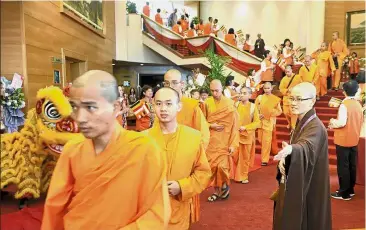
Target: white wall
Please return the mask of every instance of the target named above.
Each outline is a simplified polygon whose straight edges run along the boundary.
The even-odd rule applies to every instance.
[[[209,16],[219,19],[219,25],[224,25],[227,29],[232,28],[236,31],[242,28],[243,34],[249,33],[254,43],[258,33],[262,33],[262,38],[265,40],[266,46],[270,46],[277,45],[283,42],[286,37],[292,40],[295,47],[301,46],[307,48],[307,53],[311,52],[320,47],[320,43],[323,41],[325,5],[324,1],[201,1],[200,16],[206,22]]]
[[[141,15],[135,14],[126,15],[126,1],[115,1],[115,19],[116,41],[116,60],[125,61],[147,63],[167,64],[171,64],[169,61],[160,55],[143,45],[142,40],[142,34],[141,30],[142,26]],[[128,19],[128,25],[126,24]]]

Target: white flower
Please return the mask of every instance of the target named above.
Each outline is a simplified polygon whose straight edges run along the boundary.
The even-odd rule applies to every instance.
[[[11,102],[9,101],[6,103],[9,107],[11,104]]]
[[[5,97],[8,97],[10,95],[7,93],[5,93]]]

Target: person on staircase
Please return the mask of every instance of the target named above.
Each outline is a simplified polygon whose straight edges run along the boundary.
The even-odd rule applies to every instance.
[[[297,115],[291,113],[290,106],[289,96],[291,92],[291,89],[302,82],[300,75],[295,75],[292,71],[292,67],[288,65],[285,69],[285,74],[286,74],[282,79],[280,83],[279,89],[283,96],[283,112],[288,123],[288,124],[287,128],[293,130],[295,129],[297,119]]]
[[[363,113],[361,104],[356,100],[355,96],[358,90],[358,83],[354,79],[343,84],[344,95],[346,96],[339,107],[337,119],[330,119],[329,126],[330,129],[334,129],[334,142],[336,146],[337,162],[337,169],[339,184],[339,189],[335,192],[331,194],[332,198],[343,200],[350,200],[355,195],[354,188],[356,180],[356,175],[357,147],[359,140],[361,130],[361,126],[363,123]]]
[[[324,42],[321,44],[321,48],[320,51],[317,56],[316,63],[318,67],[319,75],[318,87],[319,91],[318,94],[321,98],[327,94],[327,79],[329,75],[329,68],[331,71],[331,75],[333,76],[336,69],[331,53],[327,50],[327,44],[328,43]]]
[[[319,79],[319,74],[317,66],[315,63],[312,63],[312,60],[310,55],[306,55],[304,58],[304,65],[300,68],[299,73],[300,78],[301,76],[302,82],[307,82],[311,83],[316,87],[317,91],[317,100],[319,100],[320,99],[319,94],[319,87],[318,83]]]
[[[333,40],[329,45],[328,50],[329,51],[331,52],[336,69],[335,73],[332,77],[332,89],[334,90],[338,90],[340,84],[342,68],[343,61],[346,56],[347,56],[348,52],[347,47],[345,43],[342,39],[339,38],[339,33],[337,30],[335,33],[334,31],[332,36]]]
[[[231,99],[235,101],[237,101],[237,100],[239,96],[238,91],[240,91],[240,89],[235,87],[234,84],[234,77],[230,75],[230,76],[227,77],[225,83],[224,96]]]
[[[261,145],[261,156],[262,166],[267,166],[272,148],[276,148],[272,142],[275,133],[276,117],[282,114],[281,104],[280,106],[281,99],[271,93],[273,88],[271,82],[265,82],[263,87],[264,91],[264,94],[257,97],[255,104],[259,111],[259,117],[261,121],[261,125],[258,131],[258,139]],[[276,152],[275,150],[271,152]]]

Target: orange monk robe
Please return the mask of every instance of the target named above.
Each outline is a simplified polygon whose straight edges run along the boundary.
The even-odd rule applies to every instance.
[[[279,89],[283,96],[283,112],[291,129],[295,129],[297,118],[298,116],[291,113],[290,107],[290,103],[289,98],[290,90],[297,85],[302,82],[301,76],[293,74],[292,77],[284,76],[281,81],[280,84]],[[291,80],[291,84],[289,86],[289,84]]]
[[[150,7],[147,5],[146,4],[143,8],[143,14],[147,16],[148,17],[150,17]]]
[[[275,128],[276,122],[276,117],[282,114],[282,110],[280,104],[281,99],[273,94],[268,95],[264,94],[257,97],[255,104],[258,109],[260,114],[264,115],[264,117],[261,121],[261,126],[258,132],[258,139],[261,144],[261,159],[262,163],[268,163],[271,150],[273,144],[278,144],[272,142],[273,136],[273,132]]]
[[[160,13],[157,13],[155,16],[155,20],[158,24],[163,25],[163,21],[161,17]]]
[[[201,136],[200,132],[189,127],[181,125],[179,125],[176,132],[172,134],[163,134],[159,124],[146,131],[149,136],[155,139],[158,145],[162,148],[167,160],[168,169],[167,172],[167,181],[176,181],[180,184],[181,192],[178,196],[170,196],[170,204],[171,202],[172,213],[168,229],[175,229],[180,230],[185,229],[189,229],[191,223],[198,221],[200,208],[199,204],[195,203],[195,197],[199,195],[207,186],[211,176],[211,170],[201,140]]]
[[[317,66],[315,63],[313,63],[309,66],[311,67],[305,66],[305,65],[301,67],[299,71],[299,75],[301,78],[303,82],[308,82],[313,84],[317,89],[317,96],[319,96],[318,92],[319,92],[320,89],[318,89],[319,83],[317,82],[321,79],[319,79],[319,74]]]
[[[209,23],[207,23],[204,25],[203,34],[204,35],[210,35],[212,32],[212,25],[209,21]]]
[[[177,24],[175,24],[172,28],[173,31],[178,34],[183,35],[183,31],[181,25]]]
[[[319,75],[319,79],[318,84],[319,92],[318,92],[320,96],[324,96],[327,92],[327,78],[329,75],[329,68],[331,71],[332,72],[336,70],[332,56],[330,52],[328,51],[324,51],[318,54],[316,63],[317,63]]]
[[[181,20],[183,19],[179,20],[181,23],[182,30],[183,32],[188,30],[189,26],[188,27],[188,22],[185,20]]]
[[[231,161],[229,153],[229,147],[237,148],[239,145],[238,124],[238,115],[235,107],[234,106],[234,101],[226,97],[222,96],[220,101],[216,101],[213,97],[209,97],[205,102],[207,109],[207,121],[211,124],[217,123],[224,126],[224,130],[220,132],[210,129],[210,141],[206,152],[211,168],[212,174],[212,178],[213,186],[221,188],[223,184],[230,185],[230,163]]]
[[[259,118],[259,114],[258,110],[253,103],[248,102],[247,104],[240,103],[237,108],[238,113],[239,117],[239,127],[244,126],[246,130],[239,132],[240,139],[239,140],[239,151],[236,152],[238,155],[233,157],[235,168],[233,172],[233,179],[236,181],[241,181],[248,180],[249,167],[251,167],[254,165],[255,153],[255,130],[260,127],[261,123]]]
[[[204,31],[205,25],[201,24],[200,23],[197,27],[197,32],[198,36],[203,35],[204,35]]]
[[[342,64],[344,59],[348,54],[347,46],[346,45],[344,41],[338,38],[337,40],[333,41],[329,44],[328,51],[329,51],[333,54],[331,55],[337,54],[338,67],[335,72],[334,76],[332,76],[332,84],[333,88],[338,88],[340,83],[341,75]]]
[[[45,204],[41,230],[70,230],[131,229],[166,229],[170,216],[170,209],[166,178],[166,160],[160,149],[153,140],[142,134],[122,129],[120,125],[116,123],[114,132],[105,150],[96,156],[92,141],[88,139],[77,141],[72,141],[67,144],[56,165],[51,181]]]
[[[231,45],[236,47],[237,45],[235,34],[226,34],[225,37],[225,42]]]
[[[207,149],[207,147],[210,141],[210,135],[209,124],[208,124],[204,115],[200,107],[200,105],[199,101],[191,98],[185,97],[184,96],[181,98],[182,108],[180,112],[179,111],[177,116],[177,120],[179,124],[187,126],[197,130],[201,132],[202,138],[202,142],[205,149]]]

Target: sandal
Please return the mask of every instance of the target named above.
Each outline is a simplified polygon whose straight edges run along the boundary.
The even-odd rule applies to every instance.
[[[218,200],[219,196],[216,194],[214,194],[208,197],[208,202],[214,202]]]
[[[229,198],[230,194],[230,189],[228,185],[226,188],[222,189],[221,196],[219,197],[223,200],[225,200]]]

